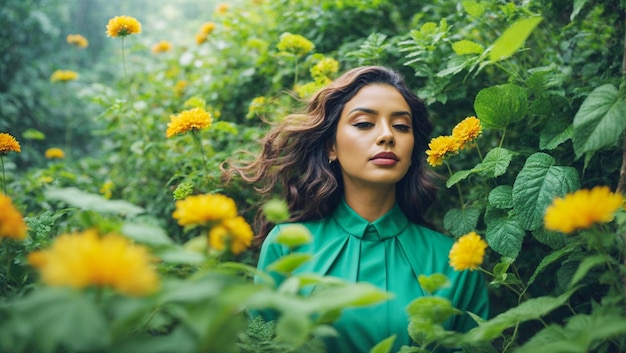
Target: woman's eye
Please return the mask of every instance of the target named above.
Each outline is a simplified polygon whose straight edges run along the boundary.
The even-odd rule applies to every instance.
[[[353,126],[359,129],[366,129],[374,126],[374,124],[369,122],[356,122],[358,123],[354,123]]]
[[[410,127],[409,125],[401,124],[398,124],[394,125],[394,128],[398,129],[399,131],[406,132],[410,131]]]

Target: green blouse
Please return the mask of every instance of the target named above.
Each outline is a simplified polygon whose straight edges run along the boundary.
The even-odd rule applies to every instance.
[[[425,295],[417,280],[418,275],[445,274],[452,284],[433,295],[448,298],[453,306],[463,311],[469,311],[486,319],[488,314],[488,297],[484,280],[479,271],[455,271],[448,265],[448,254],[453,243],[453,239],[442,234],[410,222],[397,205],[382,217],[371,223],[361,217],[342,200],[333,215],[322,220],[303,223],[313,235],[313,241],[294,251],[313,254],[313,258],[298,268],[295,273],[313,273],[340,278],[352,282],[368,282],[394,294],[393,298],[376,305],[344,310],[334,325],[340,336],[326,339],[327,351],[333,353],[366,353],[379,342],[393,334],[397,335],[392,352],[396,352],[403,345],[413,345],[408,333],[408,316],[404,308],[414,299]],[[274,241],[282,226],[278,225],[270,233],[263,243],[257,268],[263,270],[274,261],[290,252],[288,248]],[[444,324],[447,329],[464,332],[477,325],[468,314],[454,316]],[[276,273],[271,273],[279,284],[283,277]]]

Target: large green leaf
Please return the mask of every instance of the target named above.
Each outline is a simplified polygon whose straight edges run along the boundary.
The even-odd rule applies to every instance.
[[[540,273],[546,268],[564,256],[572,252],[577,246],[573,243],[568,246],[560,249],[551,253],[545,257],[541,261],[530,278],[527,284],[527,287],[531,285],[535,280]]]
[[[477,208],[469,208],[461,209],[455,208],[448,211],[444,217],[443,223],[445,228],[455,237],[461,236],[475,230],[477,225],[480,212]]]
[[[578,157],[587,152],[594,152],[603,147],[615,144],[626,127],[626,103],[614,86],[610,84],[606,84],[595,89],[589,95],[582,104],[574,118],[573,125],[574,130],[573,137],[573,144],[575,152]]]
[[[169,237],[163,228],[154,225],[134,223],[127,222],[122,226],[121,233],[138,242],[156,246],[163,245],[173,245],[173,241]]]
[[[506,59],[513,55],[524,43],[527,38],[542,20],[542,17],[533,17],[519,20],[514,23],[508,28],[504,32],[495,42],[491,51],[489,59],[495,62]]]
[[[525,235],[525,231],[519,223],[515,219],[503,218],[493,220],[487,225],[486,236],[487,242],[492,249],[502,255],[513,259],[517,257],[521,249],[523,241]]]
[[[555,160],[550,155],[543,153],[536,153],[528,157],[524,166],[518,175],[514,183],[512,193],[514,210],[516,218],[526,230],[534,230],[538,228],[542,225],[545,210],[551,203],[554,198],[579,189],[580,185],[577,170],[571,167],[554,166]]]
[[[608,263],[612,260],[610,256],[605,254],[597,254],[585,258],[580,264],[573,277],[570,286],[576,285],[580,280],[584,278],[587,273],[594,267]]]
[[[110,200],[105,198],[100,195],[88,193],[73,187],[69,187],[67,188],[53,188],[47,189],[44,193],[46,198],[65,202],[72,206],[77,207],[83,210],[88,210],[103,213],[109,213],[130,216],[134,216],[144,212],[144,209],[140,207],[123,200]]]
[[[503,175],[506,171],[510,163],[513,156],[513,152],[503,148],[496,147],[489,151],[485,157],[483,161],[478,168],[482,174],[494,178]]]
[[[499,209],[509,209],[513,207],[512,194],[512,186],[508,185],[501,185],[491,190],[489,194],[488,199],[490,205]]]
[[[370,353],[388,353],[390,352],[394,342],[396,338],[395,334],[381,341],[372,348],[369,352]]]
[[[474,109],[484,128],[505,129],[511,123],[519,121],[523,119],[528,109],[528,91],[522,87],[512,84],[503,84],[482,89],[476,96],[474,104]]]
[[[302,253],[293,253],[282,257],[274,262],[268,266],[268,270],[280,272],[285,273],[290,273],[298,267],[312,258],[312,254]]]

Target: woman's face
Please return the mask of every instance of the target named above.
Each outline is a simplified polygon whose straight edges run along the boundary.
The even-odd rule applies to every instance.
[[[410,107],[402,96],[393,86],[382,84],[372,84],[363,87],[343,108],[337,127],[336,139],[329,152],[329,158],[339,162],[345,186],[368,187],[375,185],[388,185],[395,184],[404,177],[410,167],[414,141],[413,127]]]

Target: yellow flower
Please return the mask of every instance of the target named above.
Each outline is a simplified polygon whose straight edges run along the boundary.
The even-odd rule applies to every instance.
[[[106,26],[106,34],[110,37],[124,37],[132,34],[136,34],[141,33],[141,23],[133,17],[127,16],[117,16],[109,20]]]
[[[165,41],[159,41],[153,45],[151,50],[153,54],[155,54],[167,52],[171,50],[172,46],[171,42]]]
[[[432,166],[437,166],[442,164],[445,158],[448,153],[453,153],[457,152],[460,148],[460,142],[453,136],[439,136],[431,140],[428,146],[429,150],[426,151],[428,163]]]
[[[7,133],[0,133],[0,153],[5,154],[11,151],[16,152],[21,152],[21,148],[19,142],[11,135]]]
[[[216,12],[219,14],[225,14],[229,9],[229,5],[226,3],[221,3],[216,6],[215,11]]]
[[[61,159],[65,157],[63,150],[62,150],[59,148],[50,148],[45,151],[45,157],[48,159]]]
[[[78,78],[78,74],[74,71],[70,70],[55,70],[51,76],[51,82],[66,82],[75,80]]]
[[[568,194],[561,198],[555,198],[552,203],[546,210],[544,217],[544,224],[546,229],[566,233],[570,233],[578,229],[585,229],[596,223],[603,223],[613,221],[615,211],[624,207],[624,195],[612,193],[607,186],[597,186],[590,190],[584,189]]]
[[[180,97],[181,96],[183,95],[184,91],[188,84],[189,83],[185,80],[181,80],[176,83],[173,89],[176,95]]]
[[[48,176],[43,176],[39,178],[38,181],[43,184],[48,184],[53,182],[55,180],[52,177]]]
[[[88,45],[88,40],[83,36],[79,34],[69,34],[66,38],[68,44],[74,45],[80,48],[86,48]]]
[[[487,243],[478,235],[474,232],[471,232],[460,237],[453,245],[449,253],[449,263],[452,268],[457,271],[468,270],[472,271],[482,264]]]
[[[207,41],[208,37],[205,33],[197,33],[195,37],[196,43],[199,45]]]
[[[311,67],[310,72],[311,76],[316,79],[323,78],[330,78],[339,71],[339,63],[336,59],[326,57],[321,60]]]
[[[224,250],[228,243],[230,251],[234,254],[238,254],[244,251],[250,246],[253,236],[253,232],[250,226],[242,216],[226,219],[222,223],[212,228],[209,233],[209,242],[211,247],[217,250]]]
[[[52,286],[67,286],[78,289],[94,286],[99,287],[110,287],[121,293],[136,296],[148,295],[158,289],[159,279],[153,264],[153,259],[145,247],[133,244],[123,236],[114,233],[99,236],[96,230],[86,230],[88,231],[59,235],[50,248],[29,254],[28,260],[31,265],[39,270],[43,282]]]
[[[327,77],[323,79],[317,79],[316,81],[307,83],[302,85],[296,85],[293,90],[297,93],[300,98],[305,98],[311,96],[325,86],[329,84],[332,80]]]
[[[186,110],[176,115],[172,115],[170,118],[171,122],[167,124],[166,137],[168,138],[178,134],[184,133],[193,129],[197,129],[197,130],[209,127],[211,124],[211,114],[201,108],[194,108],[189,110]]]
[[[464,148],[469,143],[479,136],[482,131],[482,127],[479,119],[474,116],[470,116],[465,119],[457,124],[452,131],[452,136],[460,142],[461,146],[460,148]]]
[[[181,226],[194,225],[200,225],[208,222],[221,221],[225,219],[232,218],[237,216],[237,208],[235,202],[230,198],[224,195],[218,194],[204,194],[189,196],[182,200],[175,201],[175,210],[172,216],[176,219]]]
[[[280,40],[276,47],[282,52],[287,52],[297,56],[303,56],[313,50],[314,44],[310,41],[301,35],[293,34],[286,32],[280,36]]]
[[[216,24],[213,22],[207,22],[201,25],[200,33],[207,34],[205,35],[210,35],[215,29],[216,28]]]
[[[114,185],[112,181],[110,180],[106,180],[108,181],[104,182],[99,191],[106,199],[110,199],[112,195],[112,190]]]
[[[17,240],[22,240],[26,238],[27,232],[27,227],[21,214],[14,206],[10,197],[0,194],[0,216],[0,238],[9,238]]]

